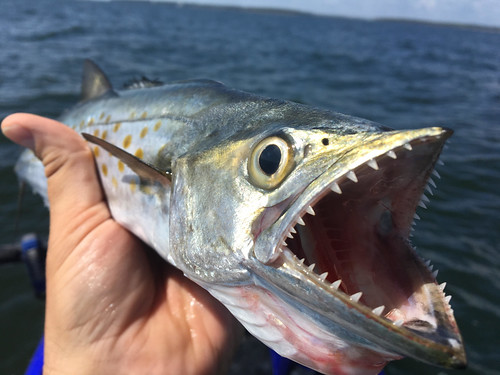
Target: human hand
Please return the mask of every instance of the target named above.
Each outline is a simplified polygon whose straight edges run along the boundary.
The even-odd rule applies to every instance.
[[[47,286],[46,301],[44,374],[208,374],[224,372],[242,328],[224,307],[204,290],[183,276],[181,272],[169,265],[133,235],[113,220],[100,185],[91,152],[85,141],[73,130],[56,121],[28,114],[15,114],[6,118],[2,124],[3,133],[13,141],[32,150],[43,163],[48,180],[48,194],[50,205],[50,229],[46,268]]]

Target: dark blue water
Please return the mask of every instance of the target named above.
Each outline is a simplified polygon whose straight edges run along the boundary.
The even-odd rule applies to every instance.
[[[407,360],[391,364],[386,374],[500,374],[500,32],[399,22],[373,22],[292,14],[279,14],[211,8],[180,7],[157,3],[109,2],[3,1],[0,26],[0,118],[15,111],[26,111],[53,117],[78,100],[82,60],[91,57],[104,68],[116,86],[143,75],[168,81],[192,78],[212,78],[237,88],[268,96],[289,99],[371,119],[395,128],[405,128],[438,125],[453,128],[456,132],[442,158],[446,165],[438,170],[442,176],[428,210],[422,211],[414,241],[420,253],[440,268],[439,281],[448,281],[447,292],[453,295],[452,304],[466,343],[470,365],[465,372],[442,370]],[[43,324],[43,303],[34,300],[23,265],[0,265],[0,374],[21,374],[38,340]],[[0,243],[17,241],[19,233],[31,231],[47,234],[47,215],[38,198],[26,195],[19,232],[14,230],[18,184],[11,169],[19,150],[0,136]],[[266,349],[249,340],[234,362],[232,373],[267,374],[270,370]]]

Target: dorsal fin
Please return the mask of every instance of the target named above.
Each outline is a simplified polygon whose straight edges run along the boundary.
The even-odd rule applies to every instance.
[[[82,136],[88,141],[101,147],[119,159],[137,174],[142,179],[159,182],[164,186],[170,186],[171,184],[170,174],[168,172],[164,172],[147,163],[133,155],[106,141],[102,139],[86,133],[82,133]]]
[[[113,89],[108,79],[105,74],[93,61],[89,59],[84,59],[83,72],[81,92],[81,101],[84,101],[98,97]]]

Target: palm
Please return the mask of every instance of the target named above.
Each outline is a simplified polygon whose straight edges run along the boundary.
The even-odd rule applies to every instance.
[[[53,310],[54,322],[56,335],[69,332],[77,338],[77,342],[84,342],[89,345],[88,349],[100,354],[104,363],[110,358],[119,357],[108,373],[131,372],[150,373],[145,369],[156,370],[161,374],[172,373],[198,374],[214,372],[219,364],[220,358],[231,342],[233,332],[227,328],[235,325],[229,313],[203,290],[189,281],[111,219],[106,219],[84,238],[71,254],[59,266],[49,263],[49,267],[59,267],[48,280],[49,288],[54,284],[61,286],[61,296],[53,301],[48,300],[47,308]],[[131,371],[131,363],[138,366],[141,371]]]
[[[17,122],[25,125],[34,135],[34,150],[44,163],[49,183],[49,198],[51,206],[51,229],[47,262],[47,298],[45,334],[45,372],[57,372],[62,368],[88,370],[92,373],[118,374],[123,373],[199,374],[216,373],[226,364],[239,328],[226,309],[201,288],[187,279],[177,270],[167,264],[135,237],[112,219],[99,186],[92,159],[84,141],[69,129],[56,122],[27,115],[16,115]],[[6,134],[16,141],[16,133]]]

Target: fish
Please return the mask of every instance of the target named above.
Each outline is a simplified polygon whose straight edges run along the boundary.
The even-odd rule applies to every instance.
[[[432,177],[443,146],[453,131],[440,127],[396,131],[372,121],[288,101],[268,98],[233,89],[213,80],[191,80],[166,83],[143,80],[121,90],[114,89],[105,74],[92,60],[84,60],[81,100],[57,119],[83,135],[92,151],[113,218],[159,253],[166,260],[220,301],[252,335],[281,355],[324,374],[377,375],[389,361],[407,357],[445,368],[464,368],[467,362],[463,341],[447,296],[430,262],[420,257],[410,242],[418,206],[425,206],[434,185]],[[47,184],[41,164],[31,151],[25,150],[15,167],[20,180],[29,184],[47,202]]]

